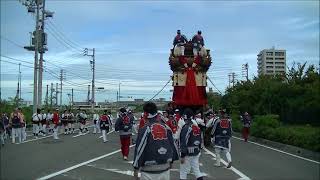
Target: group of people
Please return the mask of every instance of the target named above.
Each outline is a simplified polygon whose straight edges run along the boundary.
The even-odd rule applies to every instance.
[[[174,111],[158,111],[156,104],[149,102],[143,106],[144,111],[141,115],[140,121],[138,127],[138,134],[136,139],[136,143],[133,162],[134,172],[134,176],[138,179],[138,172],[141,172],[141,179],[170,179],[170,170],[173,162],[180,159],[180,179],[186,179],[191,170],[198,180],[204,179],[199,167],[199,160],[203,144],[204,130],[207,128],[212,128],[211,135],[217,156],[215,165],[220,166],[220,154],[224,153],[228,161],[227,168],[230,168],[232,163],[230,151],[231,149],[230,140],[232,133],[232,129],[231,120],[223,110],[219,114],[215,114],[211,111],[205,114],[206,120],[203,118],[201,113],[195,114],[193,110],[188,108],[184,109],[182,114],[178,108]],[[119,131],[121,146],[121,150],[124,160],[128,159],[129,148],[133,127],[133,120],[128,114],[124,108],[121,108],[114,130]]]
[[[16,143],[16,138],[18,138],[18,143],[22,143],[21,142],[26,140],[27,136],[26,129],[26,121],[23,113],[22,112],[21,108],[16,108],[9,116],[5,113],[2,114],[0,124],[0,137],[2,146],[4,146],[5,142],[5,139],[11,139],[12,141],[12,143]]]
[[[53,113],[49,110],[46,114],[43,109],[37,109],[36,113],[32,114],[32,131],[33,135],[36,139],[40,136],[45,136],[51,134],[55,140],[59,139],[58,135],[59,133],[59,128],[66,135],[76,133],[75,126],[79,126],[79,134],[81,134],[89,132],[87,125],[88,120],[88,116],[85,110],[78,110],[78,112],[75,116],[70,110],[65,110],[60,115],[59,109],[55,109]],[[3,146],[5,143],[5,139],[12,138],[12,143],[16,143],[16,139],[18,138],[18,143],[21,143],[27,140],[26,125],[26,121],[24,116],[20,108],[16,108],[8,118],[6,113],[2,114],[0,123],[1,143]],[[100,116],[96,113],[93,115],[94,121],[94,134],[98,128],[98,134],[102,129],[103,141],[107,143],[106,134],[109,129],[107,126],[112,126],[112,116],[110,112],[106,111]]]
[[[201,34],[203,33],[199,30],[196,35],[193,36],[191,40],[193,49],[193,54],[195,57],[199,55],[199,56],[203,57],[207,56],[207,53],[205,48],[204,47],[204,40]],[[177,30],[177,34],[174,39],[173,41],[174,51],[174,55],[177,56],[184,56],[185,54],[185,44],[188,43],[188,40],[186,36],[181,33],[181,30]]]

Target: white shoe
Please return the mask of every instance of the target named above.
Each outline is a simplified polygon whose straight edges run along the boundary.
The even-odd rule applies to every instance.
[[[127,158],[129,157],[125,156],[122,158],[127,161],[129,159]]]

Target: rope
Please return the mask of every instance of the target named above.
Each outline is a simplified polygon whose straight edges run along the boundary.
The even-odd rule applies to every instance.
[[[172,78],[170,78],[167,83],[163,86],[161,90],[155,94],[152,98],[147,101],[149,101],[153,100],[156,96],[160,94],[166,86],[170,83],[171,79]]]
[[[222,95],[221,91],[217,88],[210,78],[208,77],[209,80],[216,90]]]

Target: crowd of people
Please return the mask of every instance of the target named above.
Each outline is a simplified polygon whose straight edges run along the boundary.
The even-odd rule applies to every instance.
[[[144,111],[139,120],[135,117],[132,111],[121,107],[115,119],[111,114],[111,112],[106,110],[100,115],[96,112],[89,118],[85,110],[79,110],[75,116],[71,111],[67,110],[60,114],[57,108],[53,113],[49,111],[45,113],[43,110],[39,109],[32,116],[32,131],[34,138],[47,135],[52,134],[54,140],[59,139],[58,134],[59,129],[65,135],[77,133],[82,134],[89,132],[87,120],[93,119],[93,134],[102,133],[102,137],[104,143],[108,142],[107,134],[112,130],[118,132],[120,139],[122,158],[128,160],[130,146],[132,141],[136,143],[134,154],[133,165],[136,178],[141,171],[141,179],[169,179],[170,174],[169,170],[172,166],[173,162],[180,159],[180,179],[186,179],[191,170],[198,180],[203,179],[203,175],[200,171],[199,166],[199,161],[201,150],[204,146],[204,137],[207,129],[211,129],[210,134],[211,139],[216,155],[216,166],[220,166],[221,154],[225,155],[228,163],[227,168],[232,166],[230,137],[232,136],[232,125],[231,120],[224,109],[217,112],[210,110],[206,113],[200,112],[195,113],[192,109],[172,109],[164,111],[159,111],[154,103],[148,101],[143,108]],[[11,137],[12,143],[16,143],[16,137],[19,144],[27,139],[25,118],[19,107],[8,116],[2,113],[1,124],[1,143],[4,144],[5,139]],[[248,113],[244,113],[241,117],[243,124],[243,136],[245,141],[247,141],[251,119]],[[137,133],[137,138],[131,137]],[[78,129],[74,129],[77,125]]]
[[[134,176],[138,179],[138,172],[141,172],[141,179],[170,179],[170,175],[169,171],[173,162],[180,159],[180,179],[187,179],[187,175],[192,171],[197,180],[203,179],[203,173],[201,173],[199,166],[199,160],[204,138],[205,130],[209,128],[211,129],[210,136],[217,156],[215,165],[220,167],[220,154],[225,154],[228,163],[227,168],[232,167],[231,153],[230,155],[231,147],[230,139],[232,135],[232,127],[231,120],[224,109],[217,112],[209,111],[206,113],[196,113],[191,109],[187,108],[180,112],[182,110],[177,109],[169,111],[158,111],[156,105],[150,101],[144,105],[144,112],[141,116],[134,154],[133,166],[135,170]],[[127,156],[125,155],[124,159],[126,160]],[[120,117],[117,121],[121,121]]]

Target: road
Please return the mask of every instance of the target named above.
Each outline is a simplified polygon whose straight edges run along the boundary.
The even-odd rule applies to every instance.
[[[122,160],[119,141],[119,135],[115,132],[111,132],[108,136],[109,142],[103,143],[100,134],[70,135],[60,135],[60,140],[54,140],[51,136],[37,139],[33,139],[31,135],[26,143],[16,144],[7,143],[1,150],[1,170],[0,179],[3,180],[53,179],[58,180],[70,180],[79,179],[84,180],[103,179],[114,180],[133,179],[132,174],[132,164],[134,145],[131,146],[130,151],[129,161]],[[230,180],[245,179],[285,179],[292,180],[296,179],[307,180],[319,180],[320,166],[319,161],[311,160],[278,151],[252,142],[246,143],[237,138],[232,138],[232,153],[233,167],[229,169],[222,167],[213,166],[215,158],[212,148],[203,148],[200,158],[200,169],[206,175],[205,179],[226,179]],[[171,179],[176,180],[179,176],[179,162],[175,162],[171,174]],[[193,175],[189,175],[187,179],[195,179]],[[92,132],[92,128],[88,129]]]

